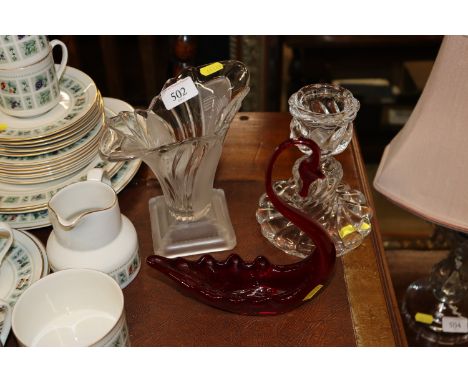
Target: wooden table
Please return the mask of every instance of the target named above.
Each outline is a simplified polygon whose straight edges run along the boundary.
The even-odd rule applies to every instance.
[[[187,297],[174,288],[175,284],[147,265],[143,260],[153,252],[148,207],[148,199],[162,193],[153,175],[144,164],[133,180],[119,195],[121,210],[135,225],[139,238],[142,267],[136,279],[124,290],[126,311],[132,346],[386,346],[407,345],[383,251],[378,223],[374,216],[372,232],[359,248],[338,259],[335,272],[330,283],[319,295],[295,310],[278,316],[260,317],[242,316],[218,310]],[[285,263],[298,260],[274,248],[261,234],[255,216],[258,200],[264,190],[264,175],[267,163],[274,147],[289,136],[290,115],[286,113],[238,113],[228,132],[214,187],[224,189],[238,244],[234,250],[215,255],[224,258],[228,252],[236,252],[248,260],[262,254],[274,261]],[[336,158],[342,163],[345,175],[344,180],[353,187],[362,190],[373,206],[357,140],[355,137],[347,150]],[[292,164],[297,155],[292,149],[280,159],[274,175],[278,179],[290,178]],[[32,231],[45,243],[51,228]],[[15,345],[14,337],[10,336],[9,345]]]

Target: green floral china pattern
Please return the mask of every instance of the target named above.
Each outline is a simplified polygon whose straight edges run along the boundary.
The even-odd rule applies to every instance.
[[[26,250],[21,246],[16,243],[14,243],[10,249],[4,261],[9,261],[13,268],[16,278],[14,285],[12,285],[12,289],[7,296],[6,300],[12,307],[14,304],[25,289],[31,285],[32,262],[30,256]]]
[[[29,166],[33,163],[41,163],[45,161],[49,162],[55,159],[65,157],[67,153],[74,152],[80,148],[85,148],[87,143],[91,142],[97,135],[101,128],[101,124],[100,123],[84,136],[74,143],[58,150],[43,154],[32,156],[8,156],[0,155],[0,162],[5,163],[24,164]]]
[[[92,112],[91,118],[85,118],[64,131],[45,138],[32,140],[10,142],[7,144],[0,144],[0,155],[12,157],[20,157],[35,156],[53,152],[69,146],[76,142],[98,125],[103,125],[105,116],[101,107],[97,107],[95,111]]]
[[[119,322],[116,326],[117,330],[115,336],[104,346],[111,347],[126,347],[131,346],[130,344],[128,328],[126,321],[125,316],[119,320]]]
[[[0,237],[0,252],[2,251],[5,246],[6,246],[8,242],[8,238],[4,238]]]
[[[0,282],[2,292],[0,298],[6,301],[12,308],[24,291],[33,283],[48,273],[48,268],[45,250],[32,235],[25,232],[15,231],[15,239],[4,260],[7,264],[3,266],[2,272],[10,271],[14,274],[4,276],[11,276],[3,278]],[[6,280],[10,280],[11,284],[6,284]]]
[[[38,36],[34,35],[2,35],[0,38],[0,64],[13,64],[17,62],[22,58],[24,59],[43,51],[48,51],[49,49],[48,43],[46,37],[41,35]]]
[[[138,248],[131,257],[125,264],[113,271],[107,274],[111,277],[117,282],[122,289],[129,285],[134,279],[137,275],[141,267],[141,263]],[[57,270],[51,264],[51,269],[54,273]]]
[[[32,128],[25,128],[19,124],[15,125],[7,122],[6,116],[0,113],[0,142],[8,142],[8,140],[34,139],[53,134],[65,129],[82,118],[93,106],[97,96],[97,90],[93,82],[88,76],[76,69],[67,67],[60,82],[60,89],[67,94],[65,98],[69,97],[71,101],[70,108],[64,111],[63,115],[57,120],[52,122],[41,124]]]
[[[52,196],[64,187],[72,183],[85,180],[87,171],[94,167],[104,168],[112,177],[122,163],[105,162],[99,158],[98,154],[94,154],[97,156],[92,163],[81,170],[79,173],[53,185],[46,187],[47,183],[41,188],[40,186],[30,189],[23,191],[8,191],[5,184],[0,183],[0,208],[0,212],[13,211],[16,209],[18,211],[24,211],[25,208],[30,208],[30,211],[37,209],[37,206],[42,206],[48,202]],[[5,189],[1,189],[2,184]]]
[[[135,278],[138,273],[140,269],[141,265],[138,249],[137,249],[130,260],[124,265],[118,269],[113,272],[109,274],[120,286],[122,289],[126,287]]]
[[[28,229],[39,228],[48,226],[51,224],[49,218],[47,208],[33,212],[17,213],[0,213],[0,221],[7,222],[12,228]],[[115,191],[118,193],[129,183],[138,170],[141,164],[141,160],[134,160],[125,162],[115,175],[111,179],[112,185]],[[34,196],[42,201],[47,202],[49,196],[41,193]],[[96,167],[107,165],[104,162],[99,162]],[[84,180],[87,175],[83,175],[80,180]]]
[[[33,185],[42,184],[62,179],[71,176],[75,174],[95,160],[99,142],[97,140],[92,148],[77,159],[76,158],[63,163],[63,165],[52,165],[52,167],[48,167],[38,168],[34,170],[27,169],[26,171],[10,171],[0,170],[0,183],[13,185],[15,187],[19,185]]]
[[[44,205],[58,190],[71,183],[80,180],[83,176],[83,170],[78,175],[67,177],[61,181],[37,186],[36,187],[28,185],[25,187],[9,187],[5,184],[0,182],[0,212],[12,213],[21,212],[29,212],[38,211],[44,209]],[[37,162],[32,163],[37,166],[45,160],[48,164],[58,160],[62,162],[63,158],[69,158],[73,153],[61,151],[60,157],[51,158],[39,156]],[[97,137],[101,130],[102,125],[101,122],[91,131],[95,131],[90,141],[77,148],[77,152],[90,145],[96,145],[92,141]],[[115,174],[124,163],[107,163],[106,170],[111,176]],[[29,162],[24,163],[21,160],[17,163],[11,162],[4,162],[10,170],[15,166],[30,165]],[[95,162],[90,166],[83,165],[86,171],[95,166],[99,166],[101,161],[96,160],[96,150],[94,153],[95,159],[90,159],[89,162]],[[112,106],[104,109],[106,117],[111,117],[116,115],[116,111],[112,109]],[[28,221],[35,217],[30,215]],[[15,157],[9,157],[14,161]]]

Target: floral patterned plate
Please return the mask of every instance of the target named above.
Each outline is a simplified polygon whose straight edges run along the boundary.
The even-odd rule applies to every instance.
[[[47,208],[47,202],[59,189],[69,184],[85,179],[87,171],[93,167],[103,167],[111,176],[112,186],[117,193],[121,191],[131,180],[138,170],[141,164],[141,160],[135,160],[124,162],[111,163],[101,160],[96,153],[96,158],[91,165],[65,181],[56,181],[44,184],[42,188],[35,185],[14,186],[0,183],[0,221],[8,222],[13,228],[29,229],[42,227],[50,225]],[[116,114],[120,111],[133,110],[133,108],[128,104],[118,99],[104,98],[105,104],[108,109]]]
[[[96,142],[96,145],[89,150],[80,157],[68,161],[58,165],[54,165],[51,167],[40,168],[35,171],[37,169],[27,169],[23,171],[14,170],[10,171],[6,171],[0,170],[0,182],[17,185],[30,184],[38,184],[63,178],[79,171],[93,161],[96,157],[99,142]]]
[[[0,151],[5,152],[11,151],[18,152],[26,152],[42,150],[46,149],[53,145],[73,138],[84,134],[83,131],[91,126],[95,126],[100,121],[104,120],[104,106],[102,98],[99,93],[96,101],[91,110],[82,118],[64,129],[50,135],[45,136],[32,139],[25,139],[3,142],[0,134]]]
[[[97,87],[89,76],[77,69],[71,67],[67,67],[60,82],[61,98],[59,104],[50,111],[37,117],[31,118],[16,118],[0,112],[0,142],[21,141],[35,139],[51,135],[66,129],[81,119],[92,109],[96,102],[98,97]]]
[[[86,151],[89,147],[94,145],[94,141],[99,138],[99,133],[101,129],[101,124],[100,123],[76,142],[64,148],[48,153],[31,156],[20,157],[16,156],[0,156],[0,168],[9,170],[27,168],[32,168],[49,167],[54,163],[61,163],[65,160],[76,157]]]
[[[34,145],[26,146],[4,146],[0,147],[0,155],[14,157],[30,157],[53,152],[60,149],[65,148],[80,140],[84,136],[87,134],[97,126],[103,124],[105,119],[104,109],[97,109],[97,111],[92,119],[85,122],[80,122],[77,128],[66,130],[63,135],[55,135],[48,137],[48,140]],[[37,142],[35,141],[26,141],[29,142]]]
[[[49,268],[45,248],[39,240],[29,233],[17,230],[13,230],[14,236],[14,241],[0,268],[0,299],[5,300],[9,305],[13,307],[20,295],[33,283],[48,274]]]
[[[80,150],[77,154],[69,157],[59,158],[55,160],[50,160],[36,163],[32,162],[30,166],[16,166],[6,167],[0,166],[0,174],[9,174],[13,175],[20,174],[36,174],[45,172],[48,174],[56,172],[57,173],[61,171],[66,167],[79,162],[83,162],[84,163],[81,167],[85,166],[84,159],[89,156],[87,164],[94,159],[99,146],[99,141],[102,134],[100,132],[84,150]]]
[[[110,163],[112,162],[104,162],[96,152],[94,159],[86,166],[80,170],[68,176],[55,180],[43,183],[35,184],[10,184],[0,182],[0,212],[14,213],[17,212],[31,212],[47,208],[47,204],[50,198],[59,190],[69,184],[85,179],[88,171],[95,167],[102,167],[111,177],[115,174],[123,164],[122,162]]]
[[[68,176],[59,179],[37,184],[11,184],[0,182],[0,212],[9,213],[20,213],[33,212],[46,209],[48,201],[57,191],[67,185],[78,181],[85,178],[88,171],[95,166],[104,167],[111,177],[123,166],[123,162],[112,163],[101,160],[96,150],[95,156],[88,166],[83,167],[82,169]],[[122,110],[134,110],[131,106],[123,101],[106,98],[105,101],[109,116],[115,115]],[[5,221],[10,221],[10,217]]]
[[[46,227],[51,224],[49,219],[47,207],[33,212],[17,213],[0,213],[0,221],[7,222],[11,227],[21,229],[32,229]],[[111,179],[112,186],[117,194],[128,184],[137,172],[141,164],[141,160],[137,159],[130,161],[126,161],[116,174]],[[100,162],[98,166],[105,165],[105,162]],[[84,175],[81,180],[85,180],[85,175]]]

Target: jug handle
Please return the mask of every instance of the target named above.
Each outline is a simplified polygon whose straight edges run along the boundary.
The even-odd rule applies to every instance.
[[[112,186],[111,181],[106,171],[101,168],[94,168],[87,172],[87,180],[98,181],[108,185],[108,186]]]
[[[0,300],[0,311],[4,311],[4,316],[3,321],[1,326],[0,324],[0,347],[1,347],[5,346],[7,338],[11,328],[11,308],[9,304],[5,301],[4,300]]]

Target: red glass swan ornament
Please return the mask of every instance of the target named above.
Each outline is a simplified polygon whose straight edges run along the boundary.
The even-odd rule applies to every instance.
[[[336,256],[334,244],[323,227],[299,210],[286,204],[275,193],[272,186],[272,172],[273,166],[280,154],[289,147],[303,145],[312,149],[312,154],[304,159],[299,166],[299,173],[302,181],[301,196],[305,196],[311,183],[324,176],[319,169],[320,149],[316,142],[306,139],[286,140],[276,148],[269,163],[266,174],[266,193],[278,211],[312,238],[316,247],[311,254],[302,261],[286,265],[275,265],[263,256],[259,256],[252,262],[245,262],[238,254],[233,254],[223,261],[218,261],[210,255],[205,255],[195,262],[182,258],[170,259],[155,255],[147,257],[147,263],[177,282],[182,289],[192,297],[217,308],[239,314],[252,315],[274,315],[292,310],[311,298],[328,280],[333,270]]]

